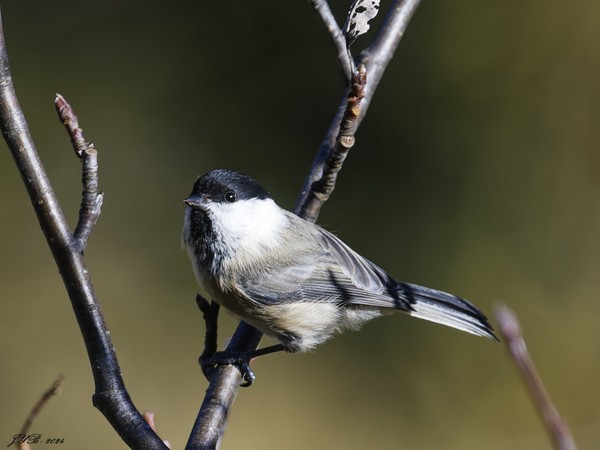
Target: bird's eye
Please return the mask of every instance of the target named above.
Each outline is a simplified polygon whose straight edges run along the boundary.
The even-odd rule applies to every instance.
[[[231,191],[227,191],[224,196],[225,200],[228,202],[232,203],[236,201],[236,196],[235,192]]]

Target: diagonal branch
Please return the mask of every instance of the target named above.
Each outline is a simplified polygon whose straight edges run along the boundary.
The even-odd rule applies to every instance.
[[[419,0],[396,0],[390,8],[380,31],[372,43],[363,54],[359,66],[364,64],[368,79],[363,93],[361,88],[360,107],[357,116],[351,119],[352,139],[365,114],[385,69],[390,61],[413,14],[419,4]],[[241,381],[241,375],[237,367],[230,365],[222,365],[216,369],[188,441],[186,449],[215,449],[223,432],[227,416],[234,400]],[[305,217],[304,206],[311,197],[320,180],[329,177],[334,180],[342,165],[339,158],[329,158],[340,136],[340,126],[346,115],[351,86],[346,91],[316,156],[299,196],[295,211],[299,216],[313,221],[317,219],[321,207],[324,201],[311,209],[310,217]],[[256,349],[262,337],[262,333],[242,321],[236,330],[226,351],[236,351],[250,352]],[[326,13],[323,20],[326,25],[331,24],[331,19]],[[334,41],[339,47],[339,40],[333,32]],[[312,5],[324,3],[311,1]],[[329,166],[334,161],[335,167]]]
[[[236,397],[242,378],[240,371],[235,365],[221,365],[216,368],[193,427],[192,432],[185,448],[190,449],[210,450],[216,448],[225,427],[229,411]],[[226,351],[239,352],[251,351],[256,349],[262,337],[262,333],[244,322],[240,322],[228,346]]]
[[[512,360],[517,367],[523,379],[537,411],[548,432],[551,441],[556,450],[576,450],[576,445],[568,426],[553,404],[533,361],[528,351],[517,317],[514,312],[504,305],[502,305],[496,309],[496,317],[499,329]]]
[[[335,187],[337,176],[342,167],[348,153],[355,143],[355,134],[357,127],[357,120],[361,113],[361,102],[365,95],[365,88],[367,81],[366,67],[362,64],[352,78],[352,84],[346,100],[346,105],[335,145],[330,152],[324,166],[322,177],[312,185],[306,200],[297,214],[310,222],[316,222],[320,209],[329,198]]]
[[[165,445],[149,426],[134,406],[125,388],[112,342],[99,306],[83,256],[76,245],[57,198],[37,152],[13,86],[0,12],[0,128],[22,177],[42,229],[64,282],[86,346],[95,382],[94,404],[106,417],[125,442],[132,448],[149,449],[166,449]]]
[[[348,83],[352,76],[353,70],[353,61],[351,60],[351,56],[346,44],[346,40],[326,0],[309,0],[309,2],[323,23],[329,33],[337,52],[337,58],[341,68],[345,82]]]

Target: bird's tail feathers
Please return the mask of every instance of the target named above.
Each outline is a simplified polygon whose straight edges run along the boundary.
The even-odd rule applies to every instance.
[[[402,297],[406,298],[410,304],[410,310],[406,311],[409,315],[448,326],[476,335],[498,341],[486,316],[476,307],[462,298],[444,292],[413,284],[399,283],[398,290]]]

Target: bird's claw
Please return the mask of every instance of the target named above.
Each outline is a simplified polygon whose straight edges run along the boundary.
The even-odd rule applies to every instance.
[[[242,376],[242,380],[241,387],[248,387],[252,385],[256,377],[249,364],[252,355],[245,353],[236,353],[223,351],[225,352],[217,352],[208,357],[200,357],[199,362],[205,376],[210,382],[216,369],[222,365],[233,365],[237,367]]]

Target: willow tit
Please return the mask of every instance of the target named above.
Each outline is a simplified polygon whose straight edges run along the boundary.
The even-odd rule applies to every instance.
[[[198,283],[205,293],[236,316],[279,342],[278,348],[290,352],[306,352],[345,329],[357,329],[366,322],[389,312],[397,311],[496,340],[492,328],[483,313],[471,304],[457,296],[425,287],[396,281],[380,268],[354,251],[333,234],[279,207],[254,179],[233,171],[221,169],[212,171],[196,179],[190,196],[184,200],[186,206],[182,242],[190,256]]]

